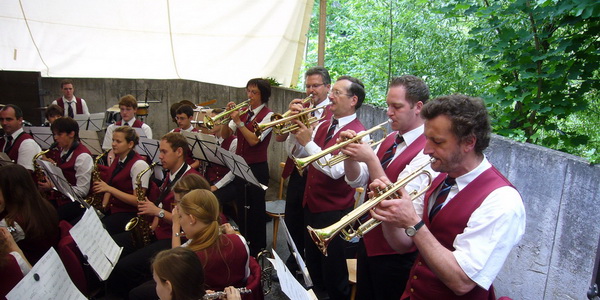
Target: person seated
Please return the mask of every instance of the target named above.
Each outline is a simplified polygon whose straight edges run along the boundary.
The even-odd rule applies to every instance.
[[[31,265],[30,265],[21,249],[19,248],[10,232],[4,227],[0,227],[0,278],[3,278],[0,281],[0,299],[5,299],[6,296],[31,269]]]
[[[159,299],[164,300],[191,300],[202,299],[207,292],[204,288],[205,276],[205,272],[200,261],[193,251],[183,248],[178,247],[170,250],[165,250],[157,254],[152,263],[153,275],[154,281],[156,285],[156,293]],[[235,288],[231,286],[224,289],[225,295],[225,299],[232,300],[237,300],[241,299],[240,292]]]
[[[134,150],[140,139],[133,128],[125,126],[122,126],[115,129],[113,133],[112,145],[112,149],[115,155],[119,159],[115,159],[109,168],[102,172],[102,180],[94,182],[93,191],[96,194],[101,194],[104,198],[102,205],[105,212],[105,217],[101,220],[110,235],[124,232],[126,224],[137,215],[138,197],[135,189],[140,188],[142,195],[145,195],[148,188],[151,171],[146,171],[141,178],[140,187],[137,186],[137,177],[143,171],[150,167],[139,154]]]
[[[194,112],[192,107],[188,105],[181,105],[176,111],[176,119],[178,127],[170,131],[173,132],[180,132],[184,131],[191,132],[199,132],[198,129],[193,126],[191,122]],[[191,149],[186,150],[186,163],[196,170],[200,167],[201,163],[199,160],[195,160],[192,155]]]
[[[64,112],[63,108],[55,104],[52,104],[47,107],[45,114],[46,122],[41,126],[48,127],[58,118],[62,117],[64,113]]]
[[[58,242],[59,238],[58,216],[56,211],[49,202],[43,199],[28,171],[20,165],[14,164],[11,164],[0,167],[0,227],[10,228],[17,243],[31,263],[34,264],[53,246]]]
[[[64,176],[71,186],[74,198],[84,199],[88,196],[90,189],[92,171],[94,164],[91,153],[85,145],[79,141],[79,127],[77,122],[69,117],[62,117],[57,119],[52,123],[51,128],[57,146],[60,150],[56,156],[47,158],[54,162],[61,169]],[[53,192],[50,198],[51,202],[57,207],[59,218],[74,224],[79,220],[85,211],[79,202],[73,201],[66,196],[57,192]],[[38,185],[42,191],[49,191],[53,189],[53,183],[49,180],[40,180]]]

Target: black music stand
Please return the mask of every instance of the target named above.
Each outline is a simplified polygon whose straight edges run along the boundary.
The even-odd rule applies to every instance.
[[[150,139],[141,137],[138,144],[135,149],[135,151],[142,155],[149,157],[151,162],[157,162],[159,166],[161,164],[159,158],[159,143],[161,143],[157,140]]]
[[[24,130],[30,134],[34,139],[39,146],[44,150],[48,149],[54,142],[53,134],[50,128],[51,127],[24,127]]]
[[[91,153],[94,156],[102,154],[103,152],[102,148],[101,148],[99,140],[97,131],[85,130],[80,130],[79,135],[79,136],[81,143],[85,145]]]
[[[192,132],[185,131],[181,131],[181,135],[185,136],[191,151],[194,158],[216,164],[225,166],[225,162],[221,161],[216,155],[216,151],[220,147],[217,140],[215,136],[207,134]]]
[[[299,269],[303,276],[304,282],[306,287],[312,287],[313,283],[306,265],[299,252],[294,242],[292,237],[287,228],[284,218],[280,215],[280,224],[284,231],[286,235],[288,244],[297,263]]]
[[[95,114],[90,114],[89,118],[88,118],[85,130],[96,131],[100,131],[102,130],[104,121],[105,113],[93,113]]]
[[[89,204],[76,196],[71,185],[64,176],[62,171],[59,167],[48,161],[39,158],[35,160],[44,171],[47,177],[53,184],[55,189],[72,201],[74,202],[78,201],[85,207],[89,207]]]

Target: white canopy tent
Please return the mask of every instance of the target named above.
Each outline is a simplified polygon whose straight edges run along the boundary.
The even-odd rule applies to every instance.
[[[295,84],[302,61],[313,0],[222,0],[218,1],[200,0],[98,0],[78,1],[56,0],[2,0],[0,4],[0,70],[40,71],[43,77],[65,77],[176,79],[187,79],[233,86],[244,86],[248,79],[256,77],[272,77],[285,86]]]

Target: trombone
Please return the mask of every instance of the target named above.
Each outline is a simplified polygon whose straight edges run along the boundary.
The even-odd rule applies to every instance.
[[[204,122],[205,126],[209,129],[213,129],[215,125],[224,124],[228,123],[231,119],[229,116],[232,112],[236,111],[244,107],[249,105],[250,99],[248,99],[236,105],[236,106],[229,110],[223,112],[213,117],[208,116],[210,115],[205,115],[204,118]],[[249,110],[249,109],[241,112],[240,115],[246,114]]]
[[[289,116],[292,112],[292,110],[288,110],[288,111],[282,114],[274,113],[271,117],[271,121],[275,121]],[[309,102],[311,102],[311,104],[314,97],[313,94],[310,94],[309,96],[302,100],[301,104],[303,105]]]
[[[412,191],[409,195],[413,201],[426,192],[429,188],[433,180],[432,174],[428,171],[423,169],[435,161],[432,157],[428,162],[424,164],[414,171],[403,178],[381,190],[375,191],[377,195],[362,204],[343,217],[337,222],[327,227],[320,229],[315,229],[309,226],[307,228],[313,241],[325,256],[327,256],[327,248],[332,239],[340,233],[343,239],[348,241],[356,237],[361,237],[381,223],[381,221],[372,218],[361,224],[355,230],[352,225],[364,215],[384,200],[394,198],[398,198],[401,196],[398,192],[399,189],[406,186],[409,182],[421,175],[426,175],[429,181],[428,185],[419,191]]]
[[[382,142],[385,138],[387,134],[387,130],[385,126],[389,123],[389,120],[367,130],[361,132],[357,134],[354,138],[348,139],[340,143],[334,145],[316,154],[309,156],[301,158],[293,157],[294,162],[298,170],[301,171],[309,165],[325,156],[334,152],[341,149],[347,145],[351,143],[355,143],[361,142],[362,138],[381,129],[384,133],[382,139],[378,141],[370,144],[371,146],[375,146]],[[330,159],[324,162],[319,161],[318,164],[321,166],[331,166],[341,162],[348,157],[342,154],[336,154],[338,155],[333,155]]]
[[[283,134],[291,132],[298,129],[299,125],[291,122],[296,119],[303,123],[305,126],[309,126],[314,123],[319,122],[326,116],[323,113],[321,119],[310,115],[311,113],[320,110],[324,110],[326,107],[320,107],[318,108],[306,109],[299,113],[295,115],[288,116],[276,118],[274,121],[272,116],[271,122],[260,124],[253,122],[253,127],[255,135],[258,137],[266,130],[273,127],[273,131],[277,134]]]

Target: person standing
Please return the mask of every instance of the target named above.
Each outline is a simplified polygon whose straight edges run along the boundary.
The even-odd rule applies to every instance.
[[[351,187],[363,187],[373,179],[385,176],[392,181],[397,181],[411,173],[429,161],[429,156],[423,153],[425,141],[423,120],[420,116],[421,109],[429,98],[429,90],[425,82],[416,76],[406,75],[392,79],[386,98],[387,108],[386,114],[391,121],[391,132],[374,152],[369,144],[351,143],[342,149],[342,153],[350,157],[344,161],[346,173],[346,180]],[[357,255],[357,299],[384,299],[397,300],[402,294],[411,268],[417,253],[413,251],[405,254],[399,254],[389,246],[383,235],[380,225],[365,234],[358,244]],[[407,189],[419,191],[427,187],[429,180],[426,175],[421,175],[410,182]],[[357,133],[350,131],[341,132],[342,138],[351,139]],[[426,168],[435,176],[431,168]]]
[[[370,212],[373,217],[382,221],[384,235],[391,246],[400,253],[404,253],[415,247],[419,253],[413,266],[402,299],[495,299],[492,283],[510,252],[524,234],[526,219],[524,206],[519,192],[487,159],[483,153],[489,144],[491,133],[489,117],[484,103],[481,99],[458,94],[436,98],[423,106],[421,115],[425,120],[425,131],[426,141],[424,152],[436,160],[430,165],[432,169],[441,173],[434,181],[426,193],[423,201],[412,201],[404,189],[400,199],[384,200]],[[371,184],[372,188],[385,186],[387,179],[376,180]]]
[[[55,100],[51,104],[57,105],[63,109],[65,117],[75,118],[75,116],[80,115],[87,117],[90,115],[87,105],[84,99],[73,96],[75,91],[73,83],[71,80],[62,80],[61,83],[61,89],[63,96]]]

